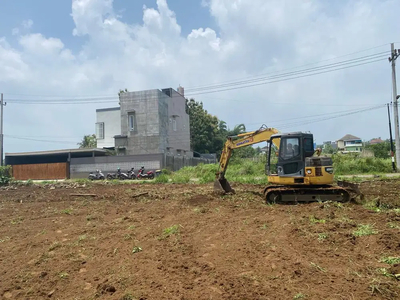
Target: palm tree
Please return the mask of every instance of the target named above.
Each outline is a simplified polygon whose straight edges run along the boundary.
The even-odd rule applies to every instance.
[[[97,142],[95,134],[91,134],[93,135],[85,135],[82,140],[81,142],[77,143],[78,146],[79,144],[79,148],[96,148],[97,146]]]
[[[242,133],[246,132],[246,128],[244,124],[242,123],[243,124],[235,125],[235,126],[233,130],[229,130],[228,132],[228,136],[235,136]]]

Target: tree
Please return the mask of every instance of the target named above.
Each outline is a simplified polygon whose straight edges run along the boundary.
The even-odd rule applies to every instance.
[[[118,97],[119,96],[124,93],[128,92],[128,91],[125,87],[125,90],[120,89],[118,93]]]
[[[79,148],[96,148],[97,146],[97,142],[95,134],[91,134],[93,135],[85,135],[82,140],[81,142],[77,143],[78,146],[79,144]]]
[[[332,145],[330,144],[324,144],[322,147],[322,153],[331,154],[335,153],[336,152]]]
[[[226,122],[220,121],[217,117],[210,114],[204,108],[202,102],[198,102],[193,99],[186,99],[187,109],[189,115],[190,121],[191,145],[191,150],[201,153],[217,153],[218,156],[222,149],[225,138],[222,132],[226,126]]]
[[[235,136],[239,134],[244,133],[246,132],[246,128],[244,124],[240,124],[238,125],[234,125],[236,126],[232,129],[234,130],[228,130],[228,135],[231,136]]]
[[[383,141],[385,142],[370,145],[369,143],[365,145],[365,149],[368,149],[373,151],[375,157],[380,158],[389,158],[391,150],[390,144],[390,140]],[[395,152],[395,148],[393,145],[393,149]]]

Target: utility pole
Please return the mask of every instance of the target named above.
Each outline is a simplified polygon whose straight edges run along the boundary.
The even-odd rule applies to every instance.
[[[399,125],[398,109],[397,94],[396,78],[395,67],[395,62],[398,57],[400,54],[400,49],[398,52],[394,47],[394,43],[391,43],[391,57],[389,57],[389,62],[391,62],[392,70],[392,75],[393,97],[394,118],[395,132],[395,142],[397,171],[399,171],[400,169],[400,146]]]
[[[391,156],[392,163],[392,167],[394,172],[396,172],[396,168],[394,156],[393,142],[392,135],[391,122],[390,118],[390,114],[389,103],[387,104],[388,110],[389,127],[390,139]]]
[[[1,114],[0,119],[1,117],[0,124],[0,158],[0,165],[3,166],[3,106],[5,106],[5,103],[3,101],[3,93],[1,93],[1,100],[0,104],[1,108]]]

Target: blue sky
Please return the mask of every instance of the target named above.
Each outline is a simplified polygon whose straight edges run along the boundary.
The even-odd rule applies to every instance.
[[[394,22],[400,9],[400,2],[393,0],[346,0],[331,2],[321,0],[309,1],[254,0],[250,1],[228,0],[137,0],[133,1],[111,0],[50,0],[20,1],[0,0],[0,89],[8,103],[5,109],[5,152],[14,152],[68,148],[74,148],[83,135],[95,133],[96,108],[114,106],[118,103],[112,99],[78,104],[49,102],[62,99],[80,99],[84,95],[94,97],[115,96],[120,88],[132,90],[184,86],[189,96],[203,102],[206,109],[228,123],[230,127],[243,123],[252,131],[264,124],[286,131],[312,131],[318,144],[328,140],[335,140],[349,133],[367,140],[376,137],[388,138],[386,109],[382,108],[338,118],[330,118],[332,112],[355,110],[359,111],[378,104],[383,105],[391,100],[391,69],[387,60],[391,42],[396,42],[396,48],[400,48],[400,22]],[[307,77],[291,78],[257,86],[209,93],[190,94],[190,89],[199,86],[206,86],[258,77],[264,74],[277,74],[314,67],[337,63],[371,55],[375,55],[380,61]]]
[[[11,44],[18,47],[16,40],[12,35],[12,28],[21,27],[21,23],[25,20],[33,20],[32,31],[39,32],[48,37],[57,37],[61,39],[67,47],[74,51],[79,51],[86,39],[73,36],[72,31],[74,24],[71,14],[71,1],[63,0],[58,1],[50,0],[20,0],[16,1],[10,0],[2,0],[0,3],[0,36],[4,36],[8,38]],[[200,1],[175,0],[168,3],[170,8],[175,12],[178,22],[182,27],[182,34],[187,35],[191,32],[192,28],[215,26],[215,22],[209,13],[207,7],[202,6]],[[143,15],[143,6],[150,8],[156,7],[156,0],[129,1],[119,0],[115,0],[113,4],[115,12],[120,16],[122,22],[142,24]]]

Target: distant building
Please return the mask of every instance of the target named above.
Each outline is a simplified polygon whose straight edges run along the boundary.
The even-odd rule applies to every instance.
[[[323,143],[323,148],[324,150],[326,146],[329,145],[335,150],[337,149],[337,145],[338,146],[336,141],[326,141],[324,142]]]
[[[384,141],[379,137],[380,138],[375,138],[370,140],[369,143],[371,145],[383,143]]]
[[[118,155],[128,155],[151,154],[167,153],[175,155],[194,156],[190,149],[190,129],[189,116],[186,109],[186,100],[184,96],[184,89],[179,87],[178,92],[171,88],[147,90],[143,91],[121,93],[120,98],[120,107],[101,109],[96,110],[96,132],[98,147],[103,148],[115,149]]]
[[[355,136],[350,134],[346,134],[345,136],[338,140],[337,141],[337,149],[343,153],[354,152],[362,152],[363,148],[363,144],[361,138]]]
[[[96,132],[95,130],[97,141],[97,147],[100,148],[110,149],[114,149],[115,145],[114,136],[121,134],[121,116],[120,107],[115,107],[111,108],[97,109],[96,112]]]

